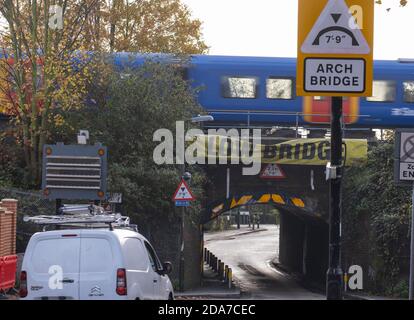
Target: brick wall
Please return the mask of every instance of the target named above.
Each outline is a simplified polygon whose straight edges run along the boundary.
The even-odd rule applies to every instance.
[[[18,200],[10,199],[3,199],[0,203],[0,256],[12,255],[16,253],[16,230],[17,208]]]

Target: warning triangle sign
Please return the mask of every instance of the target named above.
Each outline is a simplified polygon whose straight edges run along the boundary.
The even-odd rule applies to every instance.
[[[179,185],[173,197],[173,201],[191,201],[195,200],[195,198],[191,192],[191,191],[188,186],[185,182],[186,181],[182,180]]]
[[[261,175],[259,176],[263,179],[282,179],[286,178],[286,176],[278,164],[267,164],[262,171]]]
[[[350,12],[350,10],[344,0],[329,0],[327,4],[301,47],[302,53],[337,54],[369,54],[371,50],[355,19]]]

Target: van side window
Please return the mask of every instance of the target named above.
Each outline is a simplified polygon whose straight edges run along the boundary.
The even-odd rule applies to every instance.
[[[377,80],[373,82],[373,96],[371,97],[367,97],[366,101],[373,102],[394,102],[396,98],[396,82],[394,81],[383,80],[377,81]]]
[[[154,250],[151,245],[147,242],[145,242],[145,246],[149,257],[150,262],[152,267],[155,272],[162,270],[162,266]]]
[[[258,84],[257,78],[253,77],[222,77],[221,81],[222,87],[222,94],[224,98],[232,98],[249,99],[253,99],[257,98],[257,82]]]

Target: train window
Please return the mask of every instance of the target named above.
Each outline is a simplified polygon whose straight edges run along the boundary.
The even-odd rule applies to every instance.
[[[379,81],[374,81],[373,84],[373,96],[367,98],[367,101],[372,102],[394,102],[396,97],[396,82],[394,81],[388,81],[383,80]]]
[[[253,99],[257,97],[257,78],[251,77],[222,77],[222,89],[223,97],[228,98],[236,98],[249,99]]]
[[[288,100],[292,99],[293,95],[293,81],[292,79],[280,78],[271,78],[267,79],[266,91],[266,95],[268,99],[277,99]]]
[[[404,93],[404,102],[413,103],[414,103],[414,81],[408,81],[403,83]]]

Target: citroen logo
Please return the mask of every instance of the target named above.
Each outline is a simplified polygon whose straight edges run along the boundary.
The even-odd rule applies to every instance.
[[[101,288],[99,286],[95,286],[93,287],[92,287],[90,291],[89,296],[103,296]]]

